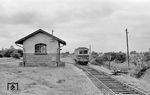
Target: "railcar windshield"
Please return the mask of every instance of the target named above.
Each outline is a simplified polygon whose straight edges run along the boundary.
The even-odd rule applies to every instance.
[[[79,54],[88,54],[88,50],[79,50]]]

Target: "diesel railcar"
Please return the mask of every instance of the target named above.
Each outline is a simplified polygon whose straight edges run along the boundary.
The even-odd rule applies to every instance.
[[[80,47],[76,49],[75,50],[74,52],[76,64],[77,63],[81,65],[87,65],[89,61],[89,49],[85,47]]]

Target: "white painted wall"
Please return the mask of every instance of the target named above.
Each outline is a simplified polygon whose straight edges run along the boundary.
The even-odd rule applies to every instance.
[[[39,43],[43,43],[47,45],[47,53],[57,53],[58,43],[58,41],[54,40],[53,41],[51,37],[47,35],[42,33],[39,33],[31,37],[24,41],[23,46],[25,49],[25,53],[34,53],[35,51],[35,44]]]

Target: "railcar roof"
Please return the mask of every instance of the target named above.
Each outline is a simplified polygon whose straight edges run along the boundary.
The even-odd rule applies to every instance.
[[[75,50],[82,49],[87,49],[90,50],[86,47],[79,47]]]

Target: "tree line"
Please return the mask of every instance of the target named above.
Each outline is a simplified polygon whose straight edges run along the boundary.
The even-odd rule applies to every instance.
[[[122,52],[107,52],[103,54],[100,54],[100,55],[96,52],[93,51],[91,54],[91,57],[94,58],[97,63],[102,64],[104,63],[102,62],[110,61],[114,61],[118,63],[122,63],[126,61],[126,54]]]
[[[4,50],[3,47],[0,51],[0,58],[5,57],[11,57],[15,58],[20,59],[20,57],[23,57],[23,50],[21,49],[16,49],[12,46],[8,47],[10,48],[5,48]]]

